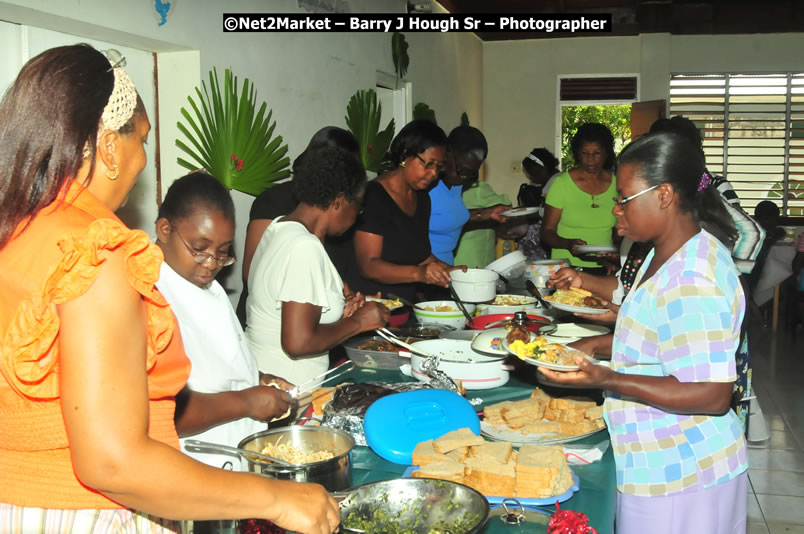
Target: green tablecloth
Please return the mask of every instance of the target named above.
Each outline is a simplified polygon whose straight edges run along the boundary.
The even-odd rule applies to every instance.
[[[580,490],[570,499],[561,505],[563,508],[585,513],[589,518],[589,524],[601,534],[612,534],[614,530],[616,483],[614,461],[610,446],[601,461],[585,466],[571,466],[580,480]],[[356,447],[353,453],[353,485],[401,476],[407,466],[389,462],[378,456],[369,447]],[[469,391],[466,396],[470,398],[479,397],[489,404],[505,400],[515,400],[528,397],[534,388],[533,375],[535,368],[522,368],[513,374],[508,384],[491,390]],[[548,516],[531,510],[526,512],[527,522],[517,526],[505,525],[494,511],[482,532],[483,534],[522,532],[535,533],[546,533]],[[398,372],[359,368],[344,376],[344,381],[360,383],[376,381],[383,382],[400,382],[412,380]],[[577,442],[593,444],[608,438],[604,431]],[[551,394],[569,395],[576,392],[565,390],[550,390]]]

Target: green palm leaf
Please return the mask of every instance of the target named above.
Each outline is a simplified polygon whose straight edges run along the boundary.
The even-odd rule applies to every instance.
[[[189,108],[182,107],[181,112],[184,121],[176,124],[185,139],[176,139],[176,145],[189,159],[177,158],[179,165],[190,170],[203,168],[229,189],[235,189],[248,194],[257,195],[273,185],[274,181],[289,176],[290,159],[286,156],[288,149],[281,136],[274,134],[276,123],[272,121],[272,112],[264,101],[257,110],[255,86],[246,78],[240,88],[238,80],[229,69],[225,70],[222,88],[216,71],[214,67],[209,73],[208,86],[206,81],[202,81],[201,88],[195,87],[195,98],[188,96]]]
[[[348,128],[358,141],[360,148],[361,158],[366,169],[377,172],[393,138],[395,128],[394,119],[391,120],[383,131],[379,131],[381,119],[381,105],[377,100],[377,95],[373,89],[357,91],[351,98],[347,107],[346,123]]]

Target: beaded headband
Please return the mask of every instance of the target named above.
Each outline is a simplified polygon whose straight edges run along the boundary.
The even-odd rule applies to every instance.
[[[108,130],[117,131],[121,128],[130,120],[134,113],[137,105],[137,93],[135,85],[126,71],[122,68],[125,64],[125,58],[115,50],[102,52],[110,62],[110,69],[114,76],[114,83],[112,92],[102,112],[98,133]],[[82,154],[85,159],[92,155],[88,142]]]
[[[137,104],[137,92],[134,84],[129,75],[122,68],[125,64],[125,59],[116,51],[111,50],[103,53],[110,62],[114,77],[114,84],[112,92],[102,114],[101,119],[100,131],[110,130],[116,131],[126,124],[133,115]]]

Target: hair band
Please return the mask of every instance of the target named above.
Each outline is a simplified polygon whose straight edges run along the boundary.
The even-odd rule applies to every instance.
[[[529,159],[533,161],[542,167],[546,167],[542,160],[540,159],[536,156],[531,153],[532,154],[528,154],[527,159]]]

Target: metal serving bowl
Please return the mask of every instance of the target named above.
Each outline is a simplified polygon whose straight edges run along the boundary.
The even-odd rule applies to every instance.
[[[481,493],[467,486],[454,482],[422,478],[400,478],[363,484],[335,497],[346,495],[340,504],[341,531],[350,533],[371,532],[392,532],[401,531],[427,534],[436,531],[446,534],[468,534],[478,532],[486,522],[489,512],[489,503]],[[363,521],[369,521],[367,529],[356,526]]]
[[[264,475],[275,479],[317,483],[322,485],[329,491],[339,491],[351,487],[351,452],[355,444],[354,439],[347,433],[340,430],[325,427],[296,425],[265,431],[250,435],[241,441],[237,447],[251,451],[260,452],[269,444],[283,443],[291,445],[305,452],[330,451],[335,455],[331,459],[300,465],[296,467],[288,467],[270,463],[245,455],[241,455],[241,464],[244,470]]]

